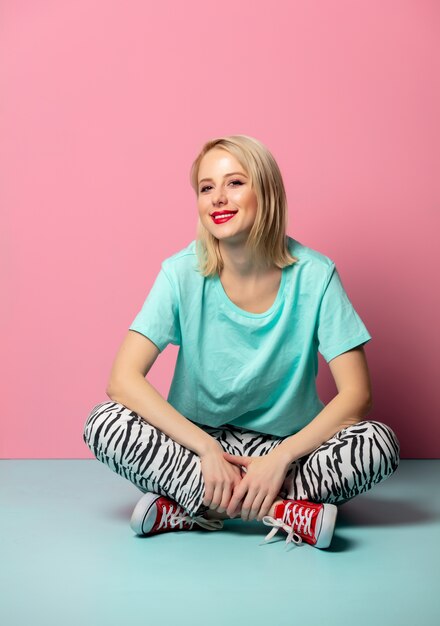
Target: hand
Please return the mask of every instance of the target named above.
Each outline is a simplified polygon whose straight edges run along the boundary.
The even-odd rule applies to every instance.
[[[224,451],[220,444],[216,445],[200,456],[202,473],[205,485],[205,492],[203,501],[203,505],[207,506],[211,509],[220,512],[224,512],[229,504],[231,496],[236,486],[238,486],[242,478],[242,473],[239,467],[228,462],[223,456]]]
[[[257,457],[233,455],[223,451],[223,456],[230,462],[246,467],[247,471],[240,483],[234,489],[233,495],[227,508],[227,513],[231,518],[235,515],[238,504],[245,498],[241,505],[241,518],[246,521],[256,518],[260,521],[264,515],[268,514],[272,505],[280,491],[289,467],[284,458],[277,454],[276,449],[263,456],[255,456]]]

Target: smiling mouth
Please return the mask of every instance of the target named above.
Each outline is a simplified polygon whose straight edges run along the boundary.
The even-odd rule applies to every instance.
[[[235,216],[236,212],[232,213],[228,213],[217,215],[215,216],[211,215],[212,220],[217,224],[226,222],[233,218]]]

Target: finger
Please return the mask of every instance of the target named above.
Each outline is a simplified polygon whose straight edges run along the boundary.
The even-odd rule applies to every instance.
[[[231,511],[228,513],[229,517],[234,518],[240,515],[241,513],[241,509],[243,498],[244,497],[242,497],[239,502],[235,505],[233,509],[230,509],[228,504],[226,511]],[[234,486],[232,490],[232,494],[237,489],[239,484],[240,484],[240,480]],[[231,495],[230,497],[229,504],[231,501]]]
[[[266,497],[266,493],[262,490],[258,491],[253,502],[248,515],[248,521],[253,520],[256,518],[261,508],[262,504]]]
[[[269,512],[274,500],[274,497],[270,494],[268,494],[261,505],[260,510],[257,515],[257,521],[261,521],[263,517],[269,514]]]
[[[258,495],[258,491],[255,489],[253,490],[249,490],[245,499],[242,506],[241,517],[243,521],[249,521],[249,515],[255,499]]]
[[[234,491],[233,495],[229,503],[227,510],[227,514],[231,517],[235,514],[238,507],[247,490],[247,487],[245,483],[244,478],[238,486]]]
[[[223,454],[225,458],[225,460],[229,462],[235,466],[238,466],[242,464],[242,458],[241,456],[231,455],[230,453],[224,452]]]
[[[219,506],[217,510],[219,512],[224,512],[226,509],[230,500],[231,494],[231,487],[229,486],[225,486],[223,490],[223,491],[222,499]]]
[[[233,455],[225,451],[224,453],[223,453],[227,461],[238,465],[242,465],[247,466],[252,462],[252,458],[248,456]]]
[[[236,507],[235,508],[229,515],[229,517],[234,518],[240,517],[241,515],[241,509],[243,501],[244,500],[240,500],[240,501]]]
[[[234,482],[233,489],[235,489],[240,483],[242,479],[245,474],[242,473],[240,469],[241,468],[236,467],[236,472],[234,472],[235,481]]]
[[[234,469],[234,473],[236,480],[233,488],[234,488],[240,484],[241,480],[245,474],[242,471],[240,467],[236,466],[232,466]]]
[[[211,504],[213,495],[213,491],[214,491],[212,483],[205,483],[205,491],[203,501],[203,505],[208,506]]]
[[[209,508],[213,510],[217,509],[221,501],[222,497],[223,488],[222,484],[217,482],[214,489],[214,492],[211,504]]]

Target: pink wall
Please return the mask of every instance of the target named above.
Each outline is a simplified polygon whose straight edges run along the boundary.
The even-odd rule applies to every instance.
[[[153,282],[163,259],[187,245],[195,236],[197,210],[189,179],[189,166],[205,139],[222,134],[244,133],[259,138],[272,150],[283,172],[289,200],[289,234],[335,260],[352,301],[374,338],[366,347],[376,404],[370,418],[388,423],[400,437],[402,458],[438,458],[440,434],[438,378],[439,340],[438,253],[439,176],[434,166],[439,144],[439,4],[433,0],[315,1],[256,2],[252,0],[132,2],[98,0],[28,2],[3,0],[0,29],[0,89],[2,96],[0,123],[0,266],[3,300],[0,319],[3,374],[0,457],[5,458],[92,458],[81,437],[85,420],[93,405],[106,400],[105,388],[115,353]],[[155,364],[149,379],[165,396],[178,349],[171,345]],[[325,402],[335,391],[326,362],[320,356],[319,389]]]

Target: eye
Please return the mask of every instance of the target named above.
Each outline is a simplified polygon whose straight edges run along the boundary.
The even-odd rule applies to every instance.
[[[242,181],[238,180],[234,180],[229,183],[229,184],[234,185],[235,183],[239,185],[240,186],[244,184]],[[203,186],[200,190],[200,194],[201,193],[210,188],[212,187],[209,185],[205,185],[207,186]]]

